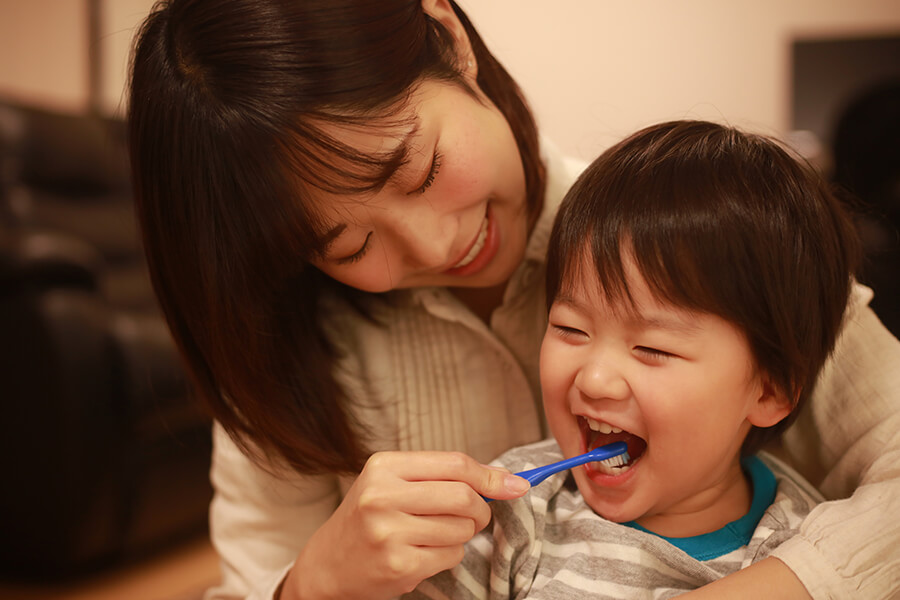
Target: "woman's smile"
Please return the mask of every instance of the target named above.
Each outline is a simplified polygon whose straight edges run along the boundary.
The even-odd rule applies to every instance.
[[[447,275],[461,277],[476,273],[485,267],[496,255],[500,245],[500,237],[498,229],[492,216],[489,203],[487,212],[482,222],[477,235],[470,243],[462,258],[455,263],[453,267],[443,272]]]
[[[488,288],[506,283],[523,258],[527,241],[529,220],[522,160],[509,124],[495,106],[455,85],[426,81],[419,85],[401,116],[413,126],[388,136],[384,130],[343,132],[347,143],[368,153],[392,153],[398,143],[408,146],[407,160],[387,186],[370,196],[355,198],[322,198],[323,217],[340,231],[324,258],[313,263],[330,277],[363,291],[382,292],[394,289],[431,286]]]

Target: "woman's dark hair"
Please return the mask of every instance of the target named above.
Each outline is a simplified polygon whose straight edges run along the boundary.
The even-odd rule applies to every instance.
[[[688,310],[715,314],[737,326],[746,336],[756,364],[794,403],[792,415],[773,427],[751,429],[741,451],[751,453],[779,434],[791,423],[813,389],[814,383],[838,336],[859,258],[859,245],[851,220],[821,178],[772,140],[712,123],[682,120],[648,127],[607,150],[584,172],[563,201],[551,235],[548,260],[547,305],[576,278],[596,277],[607,301],[633,303],[623,267],[624,252],[631,252],[642,275],[656,298]],[[590,255],[597,273],[580,272],[581,257]]]
[[[430,79],[461,86],[478,98],[462,77],[460,50],[450,32],[423,11],[420,0],[172,0],[158,3],[138,34],[132,59],[129,106],[130,145],[137,211],[153,284],[175,340],[202,397],[214,417],[245,450],[257,450],[302,472],[352,472],[360,469],[368,454],[347,398],[333,374],[338,355],[323,332],[318,304],[324,286],[333,286],[346,296],[353,294],[308,265],[324,249],[324,227],[309,199],[317,191],[348,193],[378,190],[400,158],[363,154],[325,132],[332,125],[392,127],[416,83]],[[535,122],[515,83],[488,50],[463,12],[450,2],[468,37],[478,70],[477,86],[509,121],[525,168],[528,207],[536,213],[543,202],[543,177]]]

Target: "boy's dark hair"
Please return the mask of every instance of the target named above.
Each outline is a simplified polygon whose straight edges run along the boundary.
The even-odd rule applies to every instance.
[[[590,252],[603,293],[608,301],[631,300],[623,267],[623,241],[631,246],[638,268],[657,298],[686,309],[715,314],[736,325],[746,335],[755,362],[794,403],[792,414],[772,428],[752,428],[741,450],[748,455],[782,433],[810,395],[820,369],[835,345],[850,292],[859,254],[858,241],[851,220],[821,178],[771,139],[709,122],[679,121],[650,126],[605,151],[581,176],[562,202],[551,236],[548,259],[547,294],[548,306],[573,277],[579,276],[577,265],[584,252]]]

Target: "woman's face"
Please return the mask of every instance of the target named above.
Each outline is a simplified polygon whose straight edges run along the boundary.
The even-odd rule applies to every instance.
[[[448,83],[426,81],[419,85],[399,117],[412,123],[394,135],[385,135],[383,130],[351,131],[344,129],[336,134],[341,140],[364,152],[390,153],[406,143],[408,160],[378,192],[349,196],[323,195],[319,205],[330,230],[338,232],[322,257],[312,263],[329,276],[349,286],[371,292],[423,286],[487,287],[505,283],[524,256],[529,221],[523,165],[510,126],[498,109],[488,101],[481,102],[459,86]]]

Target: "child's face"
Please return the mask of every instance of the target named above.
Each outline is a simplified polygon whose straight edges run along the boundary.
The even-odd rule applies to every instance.
[[[775,409],[767,381],[756,372],[746,337],[730,323],[714,315],[693,313],[656,301],[631,259],[626,260],[626,275],[637,309],[606,305],[594,279],[563,287],[551,309],[541,353],[541,376],[544,404],[550,428],[567,458],[613,441],[627,440],[633,461],[628,468],[605,473],[596,462],[573,469],[577,485],[588,504],[601,516],[620,523],[633,520],[662,535],[692,535],[713,530],[743,515],[749,507],[746,486],[739,465],[739,449],[751,425],[782,419],[788,408]],[[592,264],[581,271],[593,274]]]

